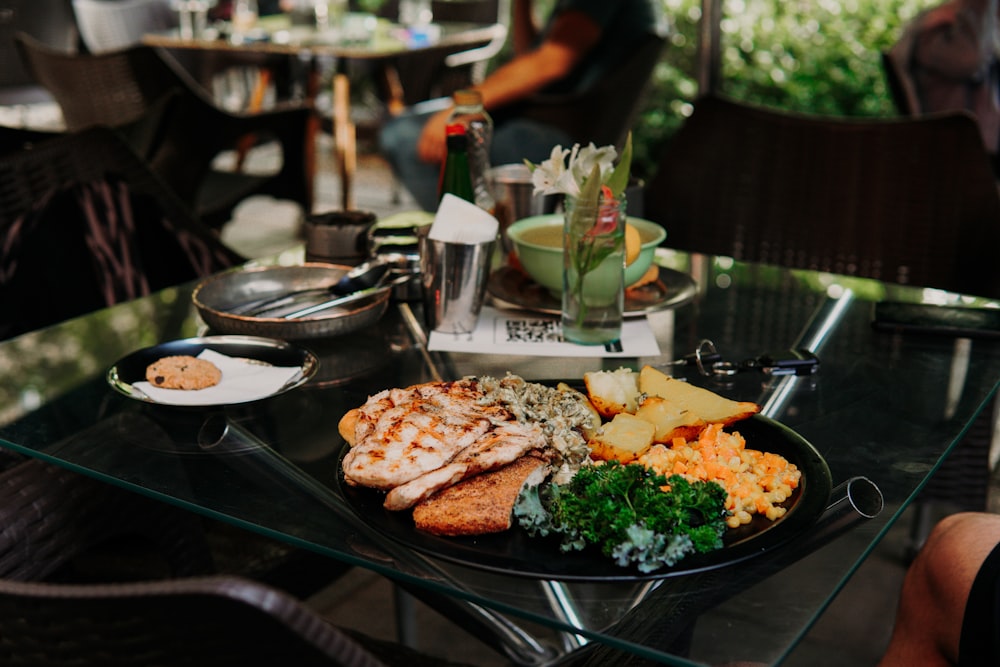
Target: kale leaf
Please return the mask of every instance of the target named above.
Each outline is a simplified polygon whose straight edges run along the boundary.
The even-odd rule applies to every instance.
[[[705,552],[720,548],[726,527],[724,503],[727,493],[715,482],[691,482],[678,474],[667,478],[637,464],[622,465],[615,460],[604,464],[582,467],[567,485],[552,484],[524,489],[514,508],[519,524],[532,536],[558,535],[561,539],[560,548],[564,551],[581,550],[589,544],[598,546],[602,552],[624,567],[634,563],[641,572],[651,572],[663,566],[672,566],[690,553]]]

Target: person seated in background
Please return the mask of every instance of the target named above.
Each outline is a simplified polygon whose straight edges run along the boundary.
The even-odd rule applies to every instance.
[[[481,92],[485,108],[495,121],[490,160],[493,165],[521,163],[526,159],[538,163],[549,157],[554,145],[570,146],[573,142],[567,134],[556,127],[517,117],[517,103],[538,92],[565,93],[583,90],[607,71],[616,67],[626,58],[642,36],[655,30],[660,22],[659,3],[653,0],[557,0],[544,28],[536,27],[531,0],[514,0],[512,14],[513,58],[497,69],[475,88]],[[425,210],[436,210],[438,202],[438,181],[440,165],[446,154],[445,127],[450,108],[450,99],[422,103],[387,122],[380,135],[380,146],[396,176]]]
[[[1000,664],[1000,514],[967,512],[947,516],[937,524],[911,565],[904,579],[895,625],[890,643],[878,667],[932,667],[950,665],[962,667],[994,667]]]
[[[998,23],[998,0],[951,0],[920,13],[907,27],[899,41],[892,48],[890,55],[910,77],[913,89],[911,102],[915,112],[924,113],[954,110],[969,110],[976,118],[987,150],[995,159],[1000,145],[1000,82],[997,57],[1000,44],[1000,27]]]

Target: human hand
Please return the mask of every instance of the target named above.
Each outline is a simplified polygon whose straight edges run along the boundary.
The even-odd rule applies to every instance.
[[[423,129],[418,142],[417,151],[420,160],[427,163],[438,164],[444,161],[447,152],[446,139],[446,130],[447,120],[451,110],[445,109],[430,116]]]

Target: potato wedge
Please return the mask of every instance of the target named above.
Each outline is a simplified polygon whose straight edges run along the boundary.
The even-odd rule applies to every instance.
[[[653,424],[655,428],[654,442],[669,445],[675,437],[683,437],[689,439],[697,437],[707,424],[700,416],[683,406],[658,396],[647,396],[636,411],[635,416]]]
[[[655,431],[655,427],[652,423],[627,413],[622,412],[616,415],[610,422],[606,423],[588,443],[591,449],[591,458],[604,461],[617,460],[622,463],[627,463],[633,460],[647,450],[652,444]]]
[[[711,391],[668,376],[653,367],[645,366],[640,370],[638,385],[640,392],[649,396],[658,396],[672,403],[678,411],[685,410],[692,412],[707,423],[720,423],[727,425],[747,418],[759,412],[761,408],[757,403],[732,401]]]
[[[610,418],[622,412],[633,413],[637,407],[637,400],[639,395],[638,382],[639,375],[635,371],[625,368],[621,368],[614,371],[596,371],[584,373],[584,379],[588,396],[592,404],[601,416],[605,418]]]

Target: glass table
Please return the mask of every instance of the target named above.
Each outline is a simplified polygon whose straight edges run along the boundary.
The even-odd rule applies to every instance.
[[[423,344],[419,303],[394,302],[376,326],[340,337],[300,342],[321,360],[317,374],[301,387],[263,401],[214,409],[166,408],[133,400],[111,389],[104,376],[110,366],[137,349],[206,333],[191,302],[192,284],[174,288],[0,343],[0,440],[5,446],[125,488],[382,574],[499,644],[517,664],[545,664],[571,652],[584,664],[623,664],[627,656],[680,665],[746,660],[776,665],[790,653],[992,399],[1000,378],[1000,344],[991,340],[874,331],[871,325],[873,303],[883,300],[962,302],[956,295],[666,251],[660,261],[695,278],[699,289],[693,299],[647,315],[662,352],[657,357],[596,359],[429,352]],[[769,351],[807,347],[820,358],[817,375],[776,377],[748,371],[717,381],[689,367],[667,367],[671,373],[731,398],[758,402],[767,416],[792,429],[812,444],[828,465],[834,490],[815,520],[741,560],[675,576],[627,577],[600,575],[567,578],[531,576],[420,548],[358,509],[337,475],[344,444],[337,432],[339,417],[377,391],[435,379],[512,372],[531,380],[580,379],[587,370],[662,365],[689,352],[708,337],[728,360],[748,359]],[[531,553],[558,571],[566,557],[538,545]]]

